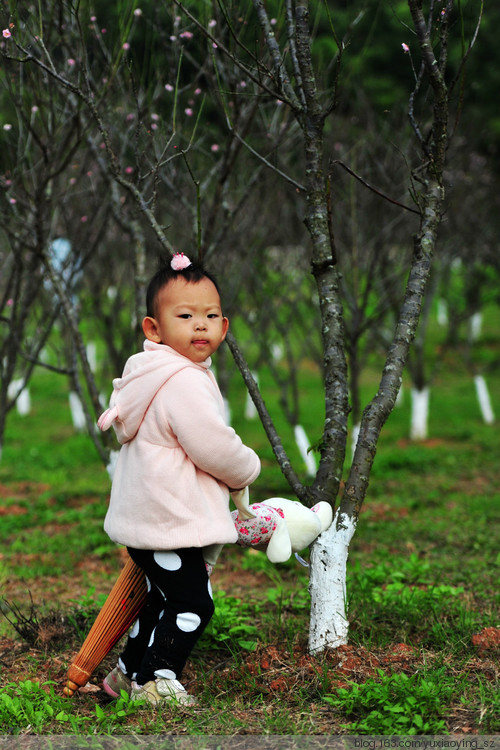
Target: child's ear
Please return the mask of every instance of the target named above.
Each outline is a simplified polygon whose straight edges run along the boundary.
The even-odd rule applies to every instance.
[[[156,343],[161,343],[161,339],[159,334],[158,329],[157,321],[153,318],[148,316],[143,319],[142,323],[142,327],[144,334],[148,340],[152,341]]]
[[[226,336],[229,326],[229,321],[227,317],[223,317],[222,322],[223,326],[222,327],[222,340],[224,340]]]

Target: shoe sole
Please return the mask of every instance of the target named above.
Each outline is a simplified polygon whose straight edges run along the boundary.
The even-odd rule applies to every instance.
[[[115,692],[107,682],[105,678],[102,684],[102,685],[106,693],[110,696],[114,698],[118,698],[119,697],[119,693]]]

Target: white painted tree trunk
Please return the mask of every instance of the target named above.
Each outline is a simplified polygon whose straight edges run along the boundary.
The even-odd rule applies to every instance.
[[[86,355],[88,360],[89,366],[92,372],[95,373],[97,369],[97,348],[96,343],[92,341],[87,344],[86,349]]]
[[[481,334],[482,328],[482,323],[483,317],[481,312],[475,312],[469,319],[469,332],[470,340],[473,342],[477,341]]]
[[[316,474],[317,468],[316,460],[313,452],[309,450],[310,444],[304,429],[301,425],[296,425],[294,428],[294,433],[297,446],[305,464],[308,475],[313,476]]]
[[[79,397],[77,393],[72,390],[69,395],[69,402],[72,420],[75,430],[79,431],[83,431],[85,429],[86,425],[85,415],[82,404]]]
[[[309,589],[311,596],[311,610],[309,636],[309,651],[313,653],[347,644],[349,624],[347,616],[346,575],[349,548],[356,526],[347,516],[342,515],[340,529],[337,529],[338,510],[331,526],[316,539],[311,548],[311,568]]]
[[[112,450],[109,455],[109,461],[106,468],[111,481],[113,480],[114,475],[119,454],[119,450]]]
[[[354,455],[359,435],[360,429],[360,423],[357,424],[352,427],[351,444],[351,451],[352,457],[353,459]]]
[[[474,379],[477,397],[484,422],[488,424],[493,424],[495,421],[495,417],[491,403],[491,401],[487,384],[483,376],[477,374]]]
[[[412,388],[412,404],[411,421],[410,436],[412,440],[425,440],[428,435],[428,415],[430,392],[429,388],[425,388],[420,390]]]
[[[404,401],[404,390],[402,382],[399,388],[395,403],[395,406],[398,407],[402,406],[402,405]]]
[[[440,326],[446,326],[448,322],[448,318],[447,303],[444,299],[439,299],[437,305],[437,321]]]
[[[226,422],[227,425],[231,425],[232,414],[231,413],[231,408],[228,399],[225,397],[223,397],[224,409],[225,416]]]
[[[245,418],[249,420],[254,420],[257,416],[257,410],[253,401],[249,393],[247,391],[245,406]],[[253,377],[258,386],[259,383],[258,375],[256,372],[252,372]]]
[[[31,412],[31,402],[29,388],[24,388],[21,390],[23,382],[23,379],[16,379],[11,381],[8,387],[8,398],[12,399],[16,398],[16,410],[20,416],[25,416]]]

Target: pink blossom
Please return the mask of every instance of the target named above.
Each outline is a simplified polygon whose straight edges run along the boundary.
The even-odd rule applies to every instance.
[[[154,121],[158,121],[160,118],[160,116],[156,113],[152,113],[151,115],[151,119]]]
[[[128,113],[126,116],[126,121],[129,122],[134,120],[135,118],[135,114],[133,113]]]
[[[171,35],[169,38],[171,42],[172,41],[173,42],[177,40],[177,37],[175,35]]]
[[[17,202],[18,201],[14,198],[10,198],[9,201],[11,205],[15,205]]]
[[[214,143],[214,144],[211,145],[211,151],[215,153],[219,151],[220,147],[219,145]]]
[[[187,108],[184,110],[186,115],[189,117],[193,115],[193,110],[191,108]]]
[[[82,216],[80,220],[82,222],[80,223],[84,223],[87,222],[88,218],[85,214],[84,216]]]
[[[11,307],[13,305],[14,301],[12,298],[9,298],[6,303],[8,307]]]
[[[127,166],[125,169],[125,173],[128,174],[132,174],[134,172],[134,168],[131,166]]]
[[[72,185],[76,184],[76,178],[72,177],[74,178],[70,178],[69,182],[71,186]]]
[[[174,89],[174,87],[170,84],[166,84],[164,88],[169,92],[172,92]]]
[[[2,33],[4,38],[6,39],[11,38],[12,35],[10,30],[6,28],[7,29],[3,29]]]
[[[195,95],[197,95],[201,94],[202,91],[201,88],[196,88],[194,92]]]
[[[127,42],[126,42],[122,45],[122,49],[126,51],[128,51],[130,48],[130,44]]]
[[[90,19],[92,22],[96,22],[96,20],[97,20],[95,15],[94,15],[90,17]]]
[[[150,126],[152,130],[154,130],[158,129],[158,124],[156,122],[152,122]]]
[[[189,40],[190,39],[193,37],[193,33],[188,31],[185,31],[180,34],[180,38]]]
[[[142,10],[139,8],[138,8],[134,10],[134,16],[139,17],[142,15]]]
[[[410,49],[408,45],[406,43],[402,43],[402,47],[403,51],[405,54],[409,53]]]
[[[215,27],[217,25],[217,21],[215,19],[211,19],[208,23],[208,27],[211,28]]]
[[[12,124],[8,123],[7,123],[3,125],[3,130],[6,131],[10,131],[12,128],[13,127]]]
[[[71,67],[74,66],[76,61],[72,58],[70,58],[67,60],[67,64]]]

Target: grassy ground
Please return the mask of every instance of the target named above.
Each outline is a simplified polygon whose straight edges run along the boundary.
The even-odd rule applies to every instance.
[[[308,572],[295,561],[273,567],[262,554],[228,547],[213,575],[217,613],[188,665],[183,681],[199,701],[196,708],[171,707],[163,712],[137,707],[124,698],[112,702],[98,685],[116,659],[116,649],[97,670],[89,686],[71,699],[61,695],[66,671],[120,569],[123,557],[102,532],[109,482],[88,439],[72,430],[63,382],[42,372],[33,384],[31,415],[10,418],[0,473],[0,583],[4,598],[0,628],[0,734],[183,734],[202,735],[265,734],[491,734],[499,732],[499,539],[497,519],[500,495],[498,426],[482,424],[470,376],[454,361],[435,382],[432,395],[429,440],[415,445],[409,441],[409,392],[389,420],[380,445],[368,497],[350,551],[348,580],[350,644],[313,659],[307,654]],[[254,499],[288,492],[259,426],[243,419],[244,393],[236,381],[231,392],[234,426],[262,455],[264,468],[253,494]],[[321,420],[321,403],[316,403],[317,377],[313,370],[304,372],[301,388],[310,388],[311,398],[303,422],[312,443]],[[491,376],[489,383],[497,413],[500,408],[500,378]],[[265,399],[272,407],[279,397],[270,387]],[[288,448],[296,460],[292,439],[283,428]]]

